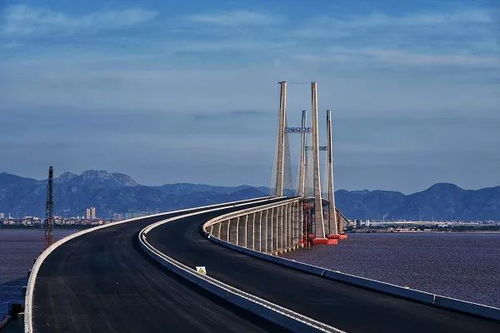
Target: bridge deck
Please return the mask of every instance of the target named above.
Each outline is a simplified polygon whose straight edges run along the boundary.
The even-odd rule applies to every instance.
[[[209,275],[233,286],[348,332],[500,332],[500,323],[407,300],[304,273],[234,251],[225,248],[206,239],[200,232],[200,226],[210,218],[222,214],[218,212],[190,217],[166,224],[154,229],[148,233],[148,241],[159,250],[179,261],[192,267],[199,265],[206,266]]]
[[[238,332],[281,331],[280,328],[220,300],[149,260],[136,242],[138,231],[152,223],[173,215],[167,214],[162,216],[114,226],[89,233],[69,241],[58,248],[49,256],[41,267],[35,283],[33,318],[35,332],[162,332],[171,331],[202,332],[229,331]]]

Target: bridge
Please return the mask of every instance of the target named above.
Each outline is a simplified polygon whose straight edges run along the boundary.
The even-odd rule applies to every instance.
[[[327,112],[327,145],[324,151],[319,144],[317,89],[316,82],[311,85],[312,107],[312,127],[306,127],[305,111],[300,129],[290,129],[286,121],[286,82],[280,82],[280,111],[275,172],[275,185],[272,196],[168,212],[109,224],[78,232],[49,246],[35,262],[27,286],[24,317],[25,332],[61,332],[65,331],[90,332],[163,332],[167,331],[298,332],[500,332],[500,309],[444,297],[284,259],[279,254],[301,248],[322,244],[334,246],[340,242],[349,241],[343,231],[346,219],[335,205],[333,193],[333,142],[331,113]],[[301,135],[299,176],[296,195],[286,196],[288,133]],[[323,199],[319,167],[321,151],[327,152],[327,200]],[[312,143],[310,149],[305,137],[311,133]]]

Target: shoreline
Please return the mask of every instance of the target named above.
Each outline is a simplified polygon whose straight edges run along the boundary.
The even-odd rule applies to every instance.
[[[0,230],[4,229],[7,230],[35,230],[44,231],[44,228],[39,226],[0,226]],[[57,226],[52,229],[53,230],[76,230],[87,229],[93,227],[95,227],[95,225],[88,225],[83,226],[73,225],[71,226]]]
[[[421,234],[437,233],[442,234],[451,233],[455,234],[474,233],[474,234],[478,233],[495,234],[500,234],[500,231],[475,230],[452,230],[442,231],[438,230],[422,231],[420,230],[416,231],[404,230],[400,231],[380,230],[374,230],[370,231],[348,231],[345,233],[352,234],[357,234],[380,233],[391,233],[398,234],[396,233]]]
[[[451,233],[457,234],[472,233],[476,233],[499,234],[500,230],[439,230],[431,230],[427,231],[419,230],[383,230],[372,229],[368,230],[358,231],[350,230],[345,232],[348,234],[357,234],[380,233],[400,233],[419,234],[438,233],[442,234]],[[35,230],[44,231],[44,228],[37,226],[0,226],[0,230],[4,229],[7,230]],[[87,229],[96,226],[94,225],[84,225],[80,226],[76,225],[70,226],[58,226],[53,228],[53,230],[78,230]]]

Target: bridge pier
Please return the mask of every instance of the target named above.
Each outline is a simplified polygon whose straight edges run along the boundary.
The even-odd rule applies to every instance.
[[[320,160],[319,153],[319,136],[318,105],[317,82],[311,82],[311,99],[312,121],[312,140],[313,162],[314,205],[314,221],[316,229],[316,236],[322,238],[326,237],[323,214],[323,204],[321,186]]]
[[[274,194],[277,198],[284,195],[285,167],[285,137],[286,119],[287,97],[287,85],[286,81],[279,82],[280,88],[279,122],[278,127],[277,144],[276,153],[277,151],[276,162],[276,177],[275,190]]]
[[[262,210],[259,215],[259,252],[262,252],[262,213],[263,215]]]
[[[332,115],[331,110],[327,110],[326,113],[327,140],[327,182],[328,204],[328,233],[327,238],[337,238],[338,236],[337,218],[334,193],[334,185],[333,142]]]

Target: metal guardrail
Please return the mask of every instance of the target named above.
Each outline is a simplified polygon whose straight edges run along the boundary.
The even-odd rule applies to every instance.
[[[241,210],[216,217],[206,222],[203,226],[203,230],[206,234],[236,245],[257,251],[272,254],[280,254],[297,248],[303,245],[303,207],[301,203],[301,198],[297,197],[286,200],[251,208]]]

